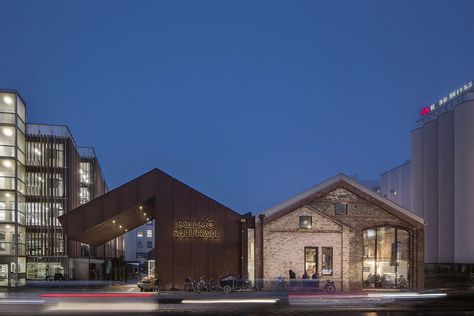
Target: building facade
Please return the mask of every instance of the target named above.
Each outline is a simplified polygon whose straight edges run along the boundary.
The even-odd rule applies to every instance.
[[[388,194],[391,189],[402,193],[403,204],[409,204],[409,209],[426,221],[425,260],[429,269],[433,271],[440,269],[444,271],[468,271],[474,263],[474,233],[471,228],[474,224],[474,163],[474,128],[472,122],[474,118],[474,85],[472,81],[447,94],[437,102],[422,108],[417,126],[411,133],[411,162],[381,175],[381,191],[390,199],[398,203],[400,197]],[[410,196],[407,200],[405,192],[410,188]]]
[[[25,131],[26,113],[25,104],[19,95],[11,91],[0,92],[0,215],[0,286],[20,286],[26,284],[26,185],[25,156],[26,150]]]
[[[338,291],[345,291],[378,288],[403,289],[421,289],[424,285],[424,224],[422,219],[346,176],[338,175],[260,214],[257,219],[249,214],[241,215],[189,187],[159,170],[155,169],[58,218],[71,239],[97,245],[155,219],[155,248],[152,252],[155,265],[154,273],[162,280],[164,289],[183,289],[186,276],[196,278],[203,277],[216,279],[231,274],[247,277],[259,287],[272,287],[279,276],[287,276],[290,269],[297,273],[299,279],[303,279],[303,274],[334,280]]]
[[[404,208],[410,210],[411,208],[412,197],[411,186],[411,163],[412,162],[408,161],[404,163],[385,172],[380,175],[380,188],[378,193],[384,197],[400,205]]]
[[[70,238],[77,241],[93,245],[99,245],[149,222],[155,220],[153,235],[155,239],[155,247],[153,253],[155,265],[155,273],[161,278],[163,289],[184,289],[186,277],[190,276],[197,279],[202,276],[216,280],[229,274],[249,276],[253,262],[248,256],[248,249],[252,242],[249,235],[254,233],[254,217],[242,215],[208,197],[158,169],[154,169],[61,216],[59,220]]]
[[[154,220],[152,220],[143,225],[136,228],[127,232],[124,236],[125,250],[125,261],[131,263],[138,263],[141,270],[146,269],[147,260],[149,252],[155,247],[155,240],[154,235],[155,225]]]
[[[414,212],[424,217],[427,224],[426,233],[426,263],[445,263],[474,263],[474,233],[472,229],[474,222],[474,171],[473,167],[474,147],[474,126],[471,122],[474,118],[474,91],[473,82],[469,82],[435,104],[422,110],[423,117],[418,121],[418,127],[411,132],[412,140],[412,208]]]
[[[297,274],[293,285],[304,287],[304,278],[329,279],[334,281],[337,291],[346,291],[377,288],[406,289],[421,289],[424,285],[423,245],[424,225],[422,219],[346,176],[338,175],[260,214],[257,219],[255,239],[256,271],[257,278],[264,281],[263,287],[271,286],[279,276],[288,277],[289,269]]]
[[[16,91],[3,91],[0,95],[0,104],[4,134],[0,141],[4,154],[15,154],[14,160],[2,158],[12,163],[2,163],[3,167],[9,166],[10,170],[2,170],[4,184],[0,193],[4,197],[0,203],[0,286],[17,286],[24,285],[27,279],[34,280],[45,280],[57,278],[74,278],[83,279],[96,278],[101,274],[104,258],[114,258],[122,255],[123,247],[121,240],[115,240],[96,248],[78,243],[67,238],[57,218],[93,198],[107,192],[107,187],[99,163],[92,148],[77,146],[67,126],[32,124],[26,124],[26,112],[24,104]],[[17,110],[15,126],[7,123],[13,121],[13,109]]]

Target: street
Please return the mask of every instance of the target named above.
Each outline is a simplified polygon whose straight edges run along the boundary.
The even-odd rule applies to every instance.
[[[208,315],[212,314],[249,315],[279,314],[284,315],[307,315],[316,313],[322,315],[436,315],[474,315],[474,291],[451,291],[447,292],[437,291],[417,293],[409,292],[400,293],[394,292],[374,292],[368,293],[323,295],[311,293],[262,292],[237,292],[225,295],[221,292],[211,293],[192,293],[176,291],[156,293],[139,291],[134,284],[117,284],[113,285],[101,284],[87,285],[89,286],[68,286],[30,287],[0,293],[0,315],[7,315],[131,315],[158,315],[189,314]]]

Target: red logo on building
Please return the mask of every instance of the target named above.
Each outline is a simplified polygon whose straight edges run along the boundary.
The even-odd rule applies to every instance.
[[[426,106],[427,107],[423,107],[420,112],[420,115],[423,116],[427,115],[430,111],[430,107]]]

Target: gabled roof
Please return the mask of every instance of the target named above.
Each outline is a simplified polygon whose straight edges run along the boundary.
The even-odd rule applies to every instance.
[[[230,213],[235,217],[242,217],[238,213],[199,192],[160,170],[155,168],[144,174],[64,214],[58,218],[69,239],[96,246],[100,245],[121,235],[130,230],[142,225],[158,216],[162,216],[161,223],[164,223],[163,217],[171,218],[170,214],[175,207],[174,194],[185,194],[187,203],[191,203],[191,199],[197,203],[202,203],[214,211],[225,212],[227,217]]]
[[[296,209],[301,207],[318,198],[322,197],[332,191],[340,187],[344,188],[376,205],[395,216],[412,223],[412,224],[417,226],[424,225],[424,220],[420,217],[410,211],[395,203],[377,194],[351,178],[343,174],[339,174],[312,187],[305,191],[298,194],[293,197],[278,204],[260,213],[259,216],[264,214],[264,222],[269,222],[273,220],[289,213]]]

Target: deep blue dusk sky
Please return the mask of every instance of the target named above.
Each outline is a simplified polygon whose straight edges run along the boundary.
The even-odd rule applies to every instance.
[[[410,130],[415,127],[419,109],[474,78],[474,1],[140,1],[0,1],[0,29],[2,36],[0,55],[0,87],[18,89],[27,103],[29,123],[68,124],[78,144],[95,146],[110,188],[115,187],[155,167],[159,168],[239,212],[258,211],[271,206],[337,173],[356,174],[362,179],[377,179],[380,173],[408,159],[410,155]]]

